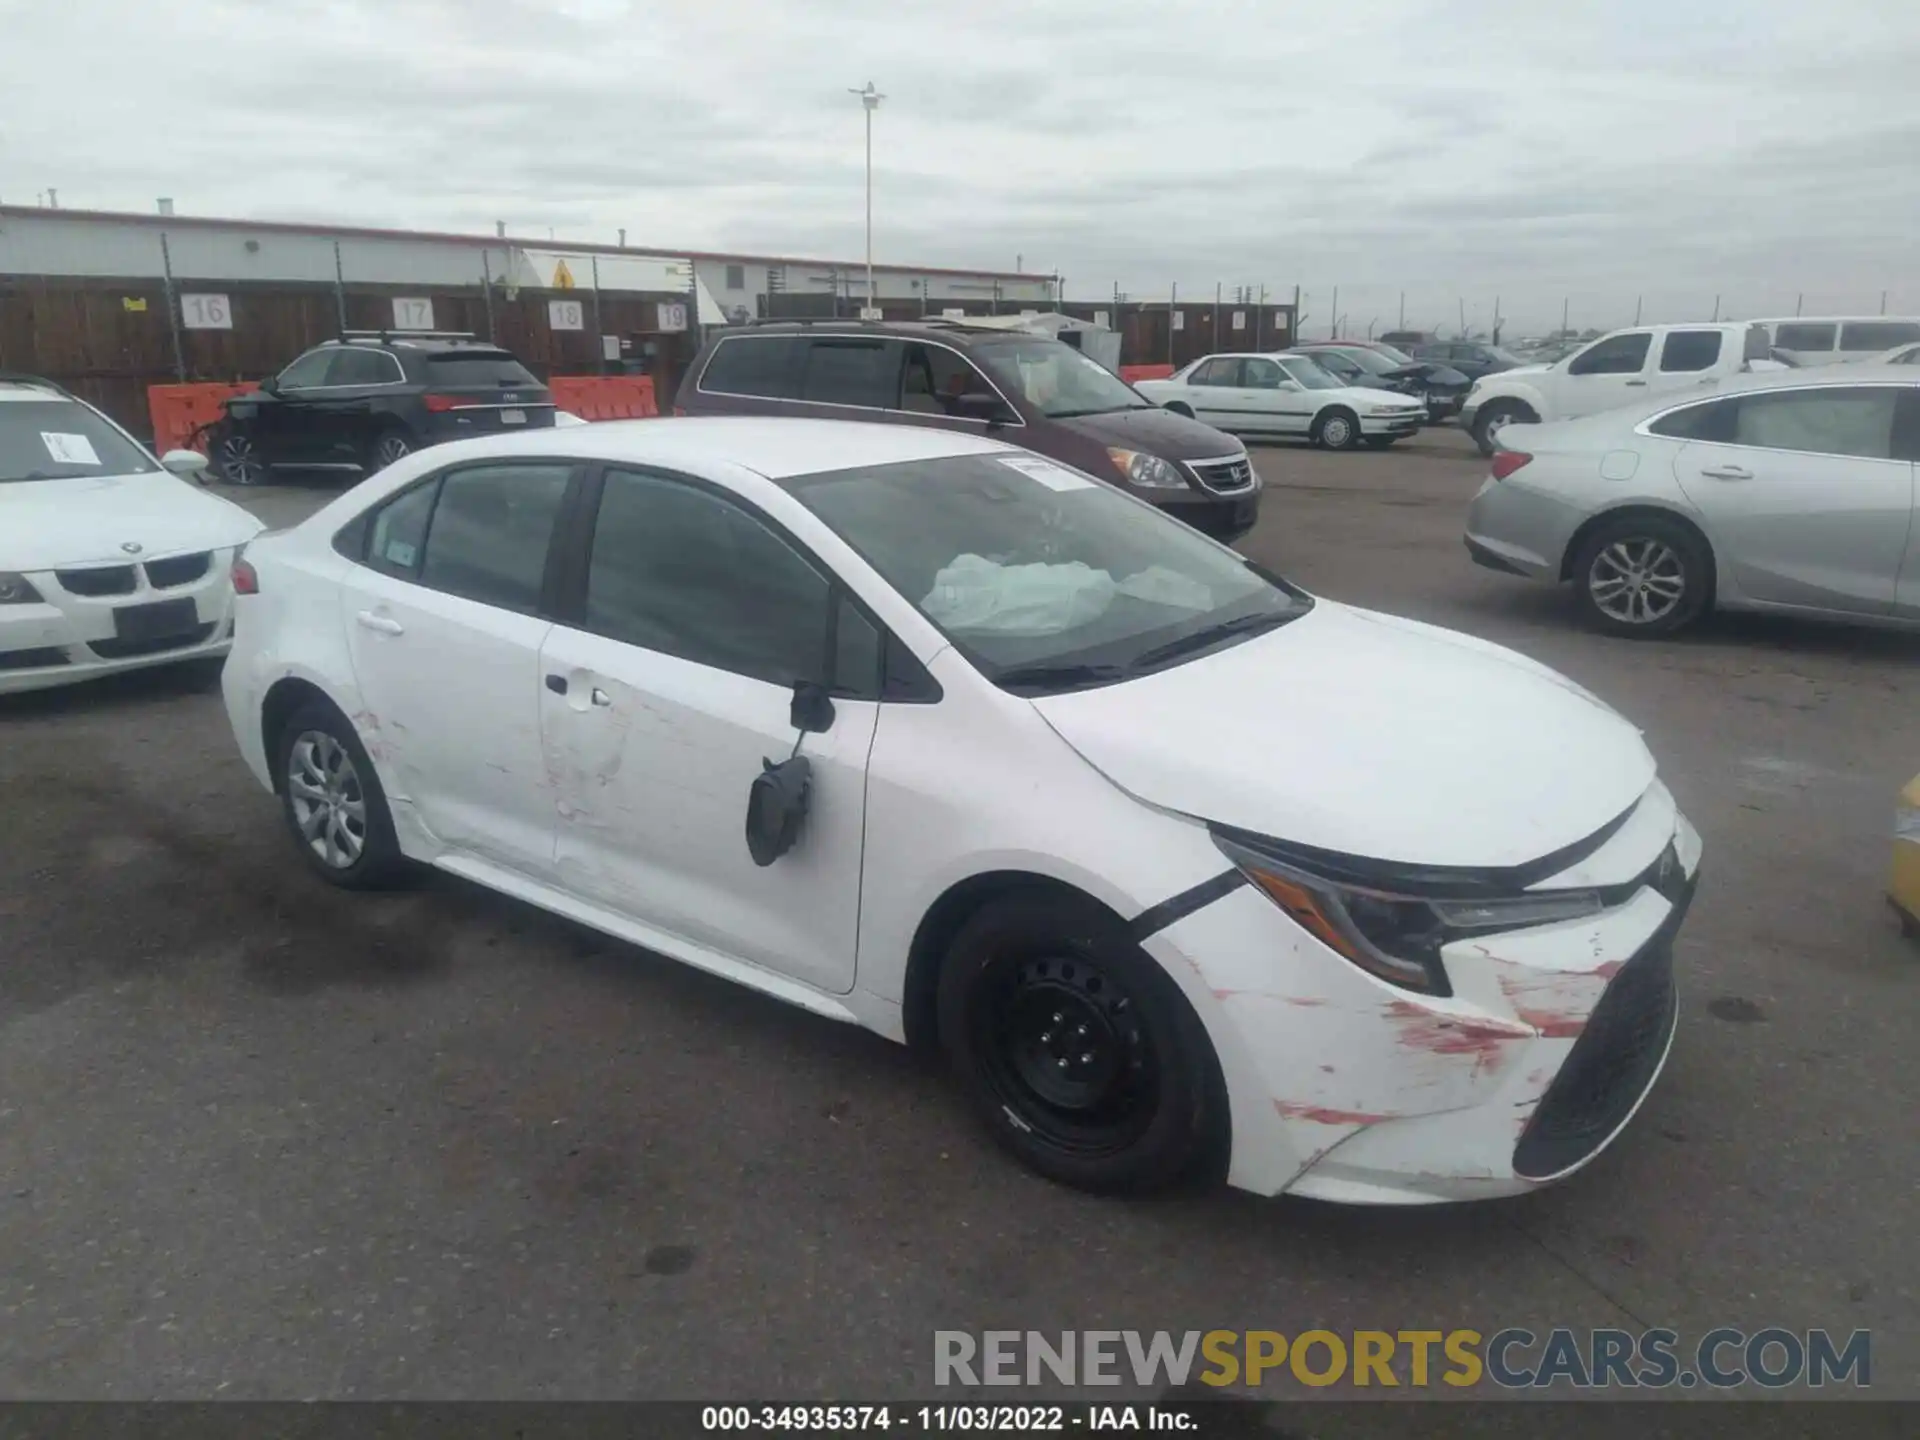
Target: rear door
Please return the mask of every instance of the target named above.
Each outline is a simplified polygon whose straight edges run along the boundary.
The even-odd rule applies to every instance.
[[[1647,393],[1649,372],[1653,361],[1653,333],[1649,330],[1625,331],[1605,337],[1572,356],[1558,386],[1559,414],[1542,418],[1575,418],[1620,406]]]
[[[541,665],[541,737],[559,819],[553,858],[562,886],[692,945],[839,994],[853,987],[868,761],[879,711],[880,633],[802,549],[736,496],[683,477],[613,467],[598,498],[582,593],[545,643]],[[833,688],[835,717],[828,731],[806,735],[802,750],[811,763],[811,802],[800,844],[768,867],[755,864],[743,838],[749,789],[765,762],[786,760],[796,746],[789,714],[795,680],[819,680]]]
[[[359,561],[341,583],[342,618],[366,714],[358,719],[396,806],[408,807],[441,843],[536,877],[550,874],[555,816],[543,774],[540,738],[540,648],[551,625],[542,614],[549,554],[574,468],[569,462],[493,461],[458,466],[398,494],[366,521]]]
[[[1747,597],[1760,602],[1882,616],[1891,610],[1908,552],[1914,509],[1914,464],[1894,444],[1896,414],[1911,386],[1865,385],[1759,391],[1680,413],[1693,437],[1674,456],[1675,478],[1706,521],[1719,567]]]

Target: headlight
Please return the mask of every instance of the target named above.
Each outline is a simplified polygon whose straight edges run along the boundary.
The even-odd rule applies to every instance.
[[[0,605],[41,603],[43,598],[24,575],[11,572],[0,572]]]
[[[1124,477],[1133,484],[1145,488],[1188,489],[1187,480],[1176,466],[1156,455],[1117,447],[1110,447],[1108,452],[1111,459]]]
[[[1453,993],[1441,956],[1441,946],[1456,939],[1580,918],[1601,911],[1605,902],[1596,890],[1571,890],[1512,896],[1464,899],[1437,899],[1328,879],[1296,866],[1281,863],[1216,835],[1216,844],[1253,884],[1311,934],[1363,970],[1401,988],[1444,997]]]

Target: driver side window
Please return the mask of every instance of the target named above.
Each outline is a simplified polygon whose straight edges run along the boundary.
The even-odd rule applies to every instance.
[[[1279,365],[1271,360],[1254,358],[1243,361],[1243,372],[1242,385],[1247,388],[1270,389],[1279,389],[1285,376]]]
[[[334,349],[321,349],[307,353],[285,368],[276,379],[282,389],[311,387],[324,384],[327,370],[335,353]]]

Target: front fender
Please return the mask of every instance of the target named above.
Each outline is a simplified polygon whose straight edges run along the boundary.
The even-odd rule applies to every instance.
[[[1518,380],[1486,385],[1472,395],[1470,404],[1477,411],[1483,411],[1497,402],[1516,402],[1527,406],[1542,423],[1555,419],[1552,407],[1544,391],[1536,385]]]

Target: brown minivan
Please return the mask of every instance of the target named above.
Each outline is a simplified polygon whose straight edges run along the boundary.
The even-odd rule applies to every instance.
[[[1257,517],[1261,487],[1242,442],[1200,422],[1154,406],[1099,363],[1062,341],[1033,334],[933,320],[910,323],[839,321],[765,323],[715,332],[693,364],[677,396],[674,412],[688,415],[755,414],[867,420],[983,432],[1042,454],[1112,483],[1210,534],[1230,540],[1251,528]]]

